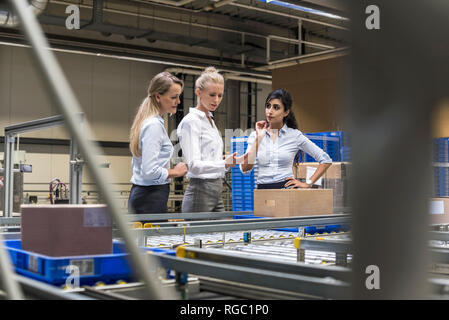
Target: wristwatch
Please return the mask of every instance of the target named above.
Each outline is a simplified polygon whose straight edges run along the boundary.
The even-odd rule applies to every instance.
[[[306,179],[306,184],[311,185],[309,186],[313,186],[313,184],[311,180],[310,179]]]

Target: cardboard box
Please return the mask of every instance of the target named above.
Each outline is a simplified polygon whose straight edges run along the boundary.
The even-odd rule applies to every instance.
[[[111,220],[105,205],[22,205],[21,210],[21,229],[22,249],[33,252],[50,256],[63,256],[108,254],[112,254],[112,225]]]
[[[431,217],[430,222],[430,224],[449,224],[449,197],[445,197],[447,198],[432,198],[429,204],[429,213]]]
[[[334,208],[340,208],[349,207],[348,181],[351,167],[351,162],[333,162],[331,165],[322,177],[320,188],[331,189],[333,190],[333,204]],[[316,169],[319,165],[319,163],[313,162],[308,163],[299,163],[294,165],[294,171],[295,178],[305,181],[307,177],[307,170],[310,176],[314,173],[309,171]]]
[[[319,215],[324,215],[333,214],[333,190],[329,189],[262,189],[260,190],[254,189],[254,212],[255,216],[274,217],[306,216]]]
[[[321,178],[328,179],[340,179],[349,177],[350,171],[351,163],[347,162],[333,162],[332,164]],[[307,167],[316,169],[320,164],[316,162],[305,162],[303,163],[298,163],[294,165],[294,170],[295,178],[300,179],[307,179]]]

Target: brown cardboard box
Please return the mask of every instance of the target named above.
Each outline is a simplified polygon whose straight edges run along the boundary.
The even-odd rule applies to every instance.
[[[345,178],[349,176],[350,164],[349,162],[333,162],[331,166],[328,169],[323,176],[324,179],[340,179]],[[316,162],[305,162],[301,163],[295,164],[296,169],[295,174],[295,178],[300,179],[306,179],[307,167],[311,167],[316,168],[320,165]]]
[[[21,227],[22,249],[33,252],[50,256],[63,256],[84,255],[107,254],[112,253],[112,226],[110,218],[105,205],[65,205],[22,205],[21,210]]]
[[[432,198],[430,202],[429,208],[429,212],[431,217],[430,220],[430,224],[448,224],[449,222],[449,197],[445,197],[447,198]]]
[[[333,214],[333,190],[329,189],[262,189],[260,190],[254,189],[254,214],[257,216],[278,217],[301,216],[322,215]]]
[[[333,190],[333,204],[334,208],[338,208],[349,207],[348,181],[350,173],[351,166],[351,162],[333,162],[332,164],[325,173],[322,177],[322,182],[320,188],[331,189]],[[294,170],[295,178],[305,180],[307,176],[307,167],[317,168],[319,165],[319,163],[313,162],[307,163],[299,163],[294,165]]]

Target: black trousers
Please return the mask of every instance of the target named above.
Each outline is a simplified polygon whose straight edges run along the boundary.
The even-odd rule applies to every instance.
[[[163,213],[167,213],[167,205],[170,189],[170,184],[165,184],[163,185],[141,186],[137,185],[133,185],[130,192],[128,203],[128,208],[131,209],[132,208],[136,214]]]

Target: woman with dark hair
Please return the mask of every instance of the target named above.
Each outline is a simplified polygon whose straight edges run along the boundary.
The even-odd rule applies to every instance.
[[[311,188],[314,183],[323,175],[330,166],[332,161],[328,154],[318,147],[299,130],[297,124],[292,108],[292,100],[290,95],[285,89],[279,89],[270,93],[266,99],[265,108],[266,121],[260,121],[256,123],[256,131],[251,134],[248,139],[248,150],[246,154],[238,158],[242,172],[249,172],[257,162],[258,168],[257,189],[305,188]],[[304,183],[297,180],[293,177],[292,167],[294,159],[299,150],[301,150],[312,156],[320,164],[312,176]]]

